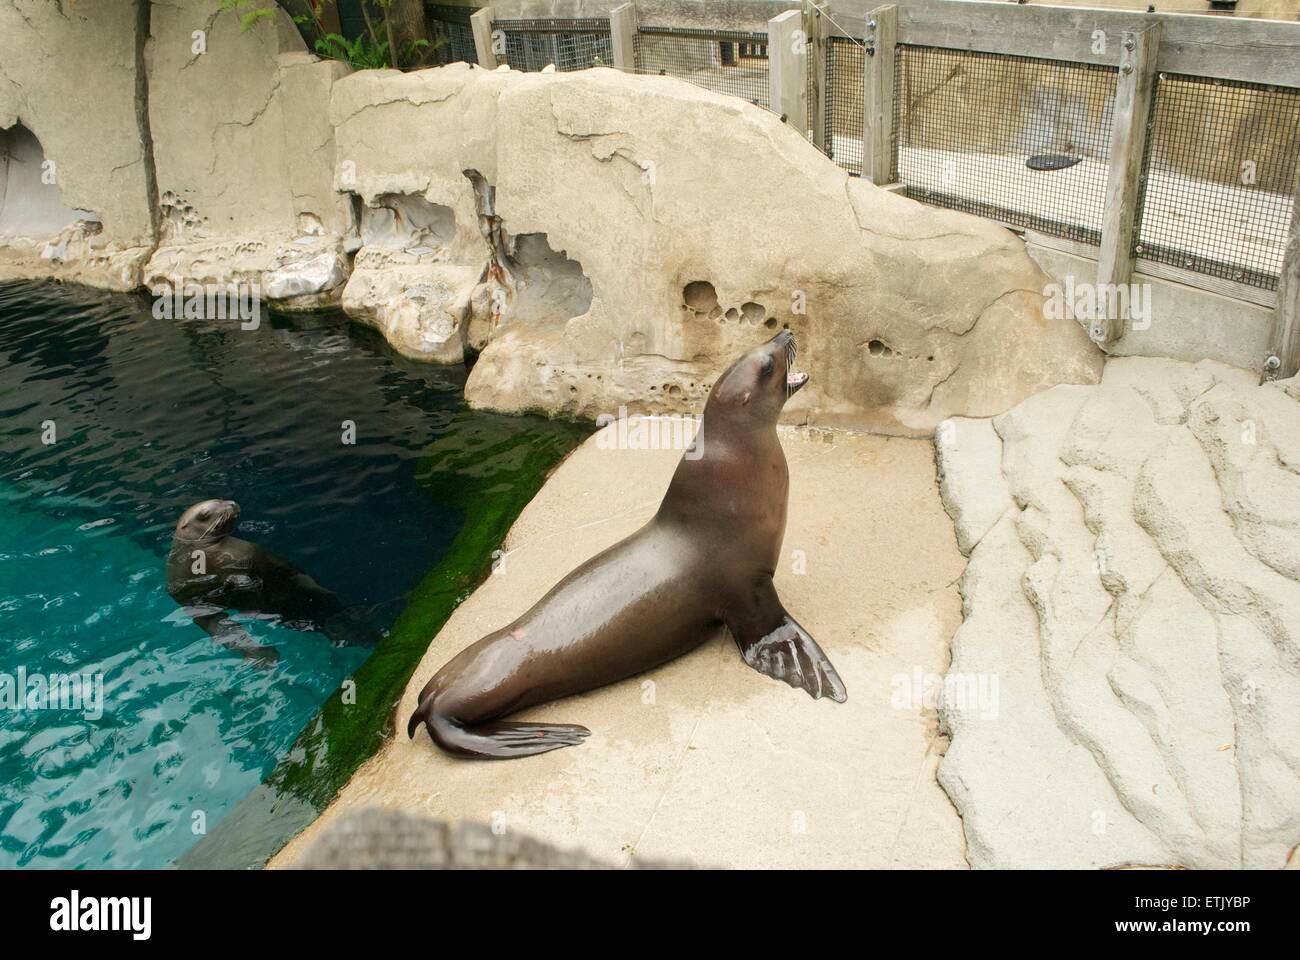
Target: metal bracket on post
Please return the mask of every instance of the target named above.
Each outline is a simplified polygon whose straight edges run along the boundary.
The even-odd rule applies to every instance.
[[[807,88],[808,54],[808,43],[803,31],[802,13],[798,10],[789,10],[768,21],[769,104],[771,110],[805,137],[808,132],[808,92]]]
[[[635,54],[635,39],[637,31],[636,7],[630,1],[612,10],[609,16],[613,66],[626,73],[636,73]]]
[[[1128,298],[1102,295],[1115,287],[1130,283],[1133,269],[1136,217],[1143,175],[1142,167],[1149,120],[1154,97],[1155,68],[1158,54],[1161,25],[1157,21],[1138,31],[1125,31],[1123,35],[1112,122],[1109,163],[1097,273],[1098,295],[1095,302],[1108,305],[1103,315],[1091,318],[1089,336],[1100,345],[1108,345],[1123,335]]]
[[[864,148],[862,175],[876,185],[883,186],[891,182],[894,164],[893,124],[895,88],[895,64],[897,29],[897,6],[889,5],[874,9],[868,15],[865,35],[863,140]]]
[[[494,8],[489,6],[480,9],[471,15],[470,22],[473,34],[478,64],[489,70],[497,68],[498,63],[492,48],[492,26],[494,19]]]
[[[1293,194],[1295,198],[1280,273],[1270,340],[1271,360],[1277,361],[1271,372],[1266,368],[1269,379],[1287,379],[1300,373],[1300,166],[1298,166]]]
[[[830,154],[825,120],[826,106],[825,76],[826,72],[826,22],[817,0],[805,0],[802,13],[811,80],[807,101],[813,143],[824,153]]]

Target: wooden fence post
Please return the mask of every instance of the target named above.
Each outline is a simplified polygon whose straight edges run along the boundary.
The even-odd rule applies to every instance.
[[[801,11],[789,10],[768,21],[769,102],[771,111],[781,117],[804,137],[808,132],[808,42],[803,33],[803,21]]]
[[[612,10],[609,16],[613,63],[615,68],[628,73],[636,73],[635,52],[635,40],[637,29],[636,10],[634,4],[629,2]]]
[[[1300,166],[1298,166],[1294,194],[1295,198],[1277,291],[1271,338],[1271,352],[1281,364],[1274,375],[1281,380],[1300,373]]]
[[[1160,38],[1160,23],[1156,22],[1138,31],[1124,31],[1114,105],[1108,170],[1097,275],[1097,303],[1106,305],[1103,315],[1092,318],[1089,334],[1100,345],[1108,344],[1122,336],[1126,317],[1119,304],[1127,304],[1127,298],[1102,296],[1110,285],[1128,284],[1132,278],[1134,235],[1148,125],[1154,96],[1154,78]]]
[[[825,79],[826,65],[826,21],[816,0],[805,0],[803,8],[804,29],[808,54],[808,64],[811,74],[811,81],[807,98],[807,109],[809,113],[812,141],[823,153],[828,153],[827,133],[825,121],[826,103]]]
[[[492,26],[494,18],[494,10],[491,6],[480,9],[471,15],[470,19],[474,40],[478,64],[487,69],[495,69],[498,65],[496,57],[492,49]]]
[[[864,78],[863,158],[862,175],[878,186],[889,184],[893,180],[894,152],[893,126],[895,87],[895,65],[897,30],[897,8],[894,4],[873,9],[868,15],[865,39]]]

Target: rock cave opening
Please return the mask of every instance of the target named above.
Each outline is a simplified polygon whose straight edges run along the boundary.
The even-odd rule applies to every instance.
[[[24,124],[18,123],[0,131],[0,237],[45,241],[52,239],[81,219],[96,224],[100,221],[97,213],[66,207],[58,183],[58,171],[53,162],[47,159],[39,139]]]

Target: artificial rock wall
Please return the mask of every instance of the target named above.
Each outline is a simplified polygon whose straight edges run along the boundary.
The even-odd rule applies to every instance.
[[[284,14],[246,30],[214,0],[115,0],[73,6],[16,0],[0,39],[0,110],[13,128],[5,204],[32,237],[5,237],[0,213],[0,257],[18,275],[57,275],[105,286],[159,290],[181,283],[256,283],[265,302],[285,308],[342,307],[412,357],[454,363],[477,355],[466,393],[476,407],[594,417],[625,406],[644,413],[699,409],[714,378],[735,355],[787,325],[796,331],[812,382],[791,404],[790,418],[921,435],[949,415],[989,416],[1057,382],[1094,383],[1103,359],[1076,323],[1042,315],[1044,276],[1015,236],[983,220],[923,206],[849,177],[774,115],[667,77],[634,77],[601,68],[574,74],[485,71],[462,64],[413,73],[363,71],[314,57]],[[42,192],[30,217],[32,164],[42,150],[59,164],[58,195]]]
[[[285,308],[336,304],[348,267],[342,239],[352,228],[349,201],[331,188],[332,130],[327,122],[331,84],[348,71],[346,65],[312,56],[285,12],[244,32],[235,13],[221,10],[217,1],[154,0],[148,49],[149,124],[154,146],[160,214],[159,245],[145,271],[142,282],[152,290],[179,282],[260,284],[264,298]],[[195,30],[202,32],[201,48],[196,46]]]
[[[481,351],[466,388],[471,404],[514,412],[533,409],[590,417],[626,406],[648,412],[697,409],[729,359],[787,325],[796,332],[812,383],[791,403],[791,416],[920,435],[951,413],[995,413],[1056,382],[1095,382],[1102,359],[1076,323],[1042,315],[1044,276],[1012,233],[974,217],[926,207],[850,177],[779,119],[757,107],[665,77],[635,77],[600,68],[572,74],[484,71],[459,64],[419,73],[364,72],[335,84],[336,188],[355,192],[369,211],[400,198],[443,226],[383,247],[366,241],[344,296],[344,307],[372,321],[408,353],[455,360],[467,346]]]
[[[218,0],[99,0],[89,3],[12,0],[0,14],[0,276],[50,276],[116,289],[158,288],[176,281],[259,283],[265,298],[288,308],[337,302],[348,267],[342,239],[352,230],[350,200],[332,189],[332,130],[327,122],[330,88],[348,67],[312,56],[285,13],[242,32],[238,14],[221,10]]]
[[[144,38],[136,0],[103,0],[75,5],[67,0],[12,0],[0,6],[0,277],[25,276],[71,277],[116,290],[138,287],[140,267],[152,246],[151,178],[145,140],[140,136],[143,93],[138,81]]]

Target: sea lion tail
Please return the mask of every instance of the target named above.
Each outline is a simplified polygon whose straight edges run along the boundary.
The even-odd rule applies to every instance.
[[[420,724],[423,723],[428,727],[431,737],[435,736],[432,720],[432,712],[433,696],[426,696],[419,704],[408,721],[408,738],[413,739]]]
[[[501,722],[489,722],[470,729],[434,709],[434,696],[428,695],[417,707],[408,722],[408,736],[413,737],[420,723],[425,724],[432,740],[442,750],[455,756],[489,759],[505,759],[532,755],[579,744],[589,735],[590,731],[578,725]]]

